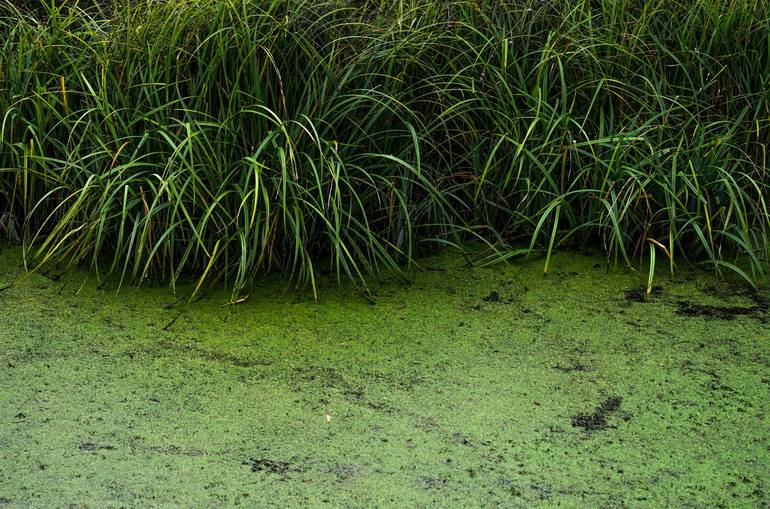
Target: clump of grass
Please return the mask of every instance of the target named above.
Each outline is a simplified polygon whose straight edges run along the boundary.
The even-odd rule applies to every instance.
[[[64,2],[23,5],[0,0],[0,110],[0,235],[23,243],[30,263],[86,264],[137,282],[149,276],[175,284],[184,274],[230,283],[236,294],[259,273],[278,269],[315,288],[315,275],[324,268],[365,285],[365,275],[382,270],[399,272],[421,246],[459,246],[478,239],[490,248],[483,264],[534,250],[550,254],[554,248],[582,243],[603,245],[609,258],[625,262],[665,260],[673,273],[678,260],[696,260],[736,272],[752,283],[764,279],[770,268],[767,155],[770,138],[770,6],[756,0],[715,3],[702,0],[425,1],[407,2],[277,0],[207,0],[131,1],[111,4]]]

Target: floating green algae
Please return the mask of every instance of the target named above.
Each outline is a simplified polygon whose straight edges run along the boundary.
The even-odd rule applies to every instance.
[[[375,286],[376,304],[359,297],[350,288],[324,289],[318,302],[275,281],[252,288],[247,302],[229,307],[227,291],[211,291],[189,307],[167,306],[176,300],[167,289],[99,287],[93,275],[75,271],[58,278],[31,273],[0,294],[0,507],[220,507],[227,506],[430,507],[764,507],[770,505],[770,336],[768,300],[706,274],[684,276],[674,283],[662,279],[649,297],[641,288],[642,275],[604,267],[596,258],[572,254],[554,255],[547,277],[539,263],[482,269],[465,267],[462,259],[447,255],[426,260],[410,284],[382,282]],[[0,256],[0,288],[22,273],[19,251],[5,249]]]

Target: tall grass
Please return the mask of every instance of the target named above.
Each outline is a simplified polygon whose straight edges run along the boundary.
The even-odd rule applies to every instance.
[[[630,265],[643,260],[665,260],[673,273],[683,259],[737,272],[753,285],[770,271],[767,147],[770,143],[770,6],[759,0],[694,0],[424,1],[210,0],[129,1],[107,5],[69,1],[29,5],[0,0],[0,236],[23,243],[29,263],[87,264],[136,282],[151,276],[174,284],[184,275],[230,283],[236,294],[258,274],[277,269],[314,288],[316,274],[326,270],[365,284],[366,275],[380,270],[399,271],[421,250],[482,240],[489,248],[485,263],[536,250],[546,254],[563,245],[598,244],[614,259]]]

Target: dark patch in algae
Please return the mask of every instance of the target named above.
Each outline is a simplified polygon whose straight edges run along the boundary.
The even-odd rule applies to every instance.
[[[607,420],[609,414],[616,412],[620,407],[623,397],[614,396],[606,399],[590,414],[582,413],[576,415],[572,417],[571,423],[573,427],[578,427],[582,428],[586,431],[596,431],[610,427]]]
[[[554,365],[553,368],[559,371],[567,373],[576,372],[587,372],[592,370],[591,368],[579,362],[575,362],[566,366],[558,365]]]
[[[263,458],[250,458],[245,464],[250,466],[251,472],[264,472],[284,476],[288,473],[293,472],[302,472],[302,469],[294,466],[288,462],[281,461]]]
[[[116,448],[111,445],[91,443],[92,442],[85,442],[78,445],[79,450],[85,452],[90,452],[102,450],[115,450]]]
[[[749,307],[739,306],[721,306],[700,304],[684,301],[677,302],[677,313],[682,316],[691,317],[701,317],[710,319],[729,320],[733,320],[737,317],[745,315],[765,322],[768,309],[766,305],[757,305]]]
[[[655,297],[660,296],[663,292],[662,287],[658,286],[653,286],[649,294],[644,287],[636,288],[629,288],[624,291],[625,300],[629,302],[633,302],[642,303],[647,302],[651,297]]]

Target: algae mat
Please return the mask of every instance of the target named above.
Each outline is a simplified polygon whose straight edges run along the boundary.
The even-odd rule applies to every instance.
[[[557,255],[546,278],[541,263],[483,269],[464,267],[461,259],[450,256],[429,258],[410,284],[379,282],[373,305],[346,288],[322,291],[319,303],[274,281],[253,288],[246,303],[226,307],[227,293],[213,290],[187,308],[166,307],[175,301],[167,289],[125,288],[116,296],[114,284],[97,285],[94,277],[78,271],[60,277],[32,274],[0,293],[0,507],[477,507],[770,507],[770,317],[767,298],[702,274],[661,281],[649,297],[640,288],[640,274],[607,269],[592,256]],[[18,250],[0,253],[0,287],[22,272]]]

